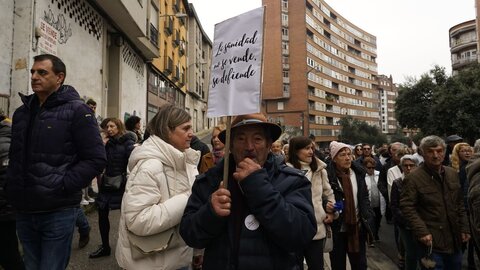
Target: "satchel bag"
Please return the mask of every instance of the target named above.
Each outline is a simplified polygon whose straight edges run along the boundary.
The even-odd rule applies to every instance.
[[[145,236],[139,236],[133,233],[127,229],[128,238],[130,243],[131,253],[133,259],[136,260],[147,256],[154,253],[163,251],[173,247],[173,241],[175,234],[175,227],[172,228],[157,234]]]
[[[177,246],[179,242],[178,237],[176,230],[177,226],[175,226],[167,230],[156,234],[144,236],[139,236],[132,232],[127,228],[127,234],[130,245],[132,259],[137,260],[145,257],[149,255],[169,249]],[[171,198],[170,190],[167,177],[166,181],[168,193],[168,198]],[[138,170],[141,164],[137,164],[136,170]]]
[[[115,176],[108,176],[104,174],[102,178],[102,188],[107,191],[116,191],[120,190],[121,186],[126,182],[126,175],[124,174],[119,175]]]
[[[330,226],[330,225],[325,224],[326,234],[326,236],[324,240],[323,252],[326,253],[331,252],[333,249],[333,237],[332,230]]]

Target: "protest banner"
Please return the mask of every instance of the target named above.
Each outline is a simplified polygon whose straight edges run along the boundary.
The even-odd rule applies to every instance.
[[[212,50],[212,62],[208,104],[207,117],[214,117],[240,115],[260,112],[260,107],[262,63],[264,12],[264,7],[261,7],[229,19],[215,25],[215,31],[214,44]]]
[[[207,113],[207,117],[216,117],[227,116],[227,121],[224,163],[224,188],[228,188],[228,173],[231,123],[231,116],[236,115],[240,115],[260,112],[261,83],[262,75],[263,39],[264,15],[265,8],[261,7],[229,19],[215,25],[214,38],[214,44],[212,50],[212,61]]]

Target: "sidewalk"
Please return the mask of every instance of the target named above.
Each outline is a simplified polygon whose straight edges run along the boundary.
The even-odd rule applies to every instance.
[[[373,270],[390,270],[397,269],[397,268],[396,264],[379,249],[375,247],[376,248],[367,248],[367,263],[368,269]],[[331,270],[330,259],[327,252],[324,254],[325,266],[325,270]],[[347,257],[347,270],[351,270],[351,268]],[[307,269],[306,267],[305,265],[305,269]]]

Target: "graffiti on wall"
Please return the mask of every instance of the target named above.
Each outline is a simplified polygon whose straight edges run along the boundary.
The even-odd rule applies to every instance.
[[[65,18],[63,14],[60,14],[56,17],[50,7],[48,11],[44,11],[44,15],[43,18],[46,22],[52,26],[59,32],[58,41],[61,44],[65,44],[72,35],[72,30],[70,24],[67,25],[66,19]]]
[[[48,11],[44,11],[43,19],[60,32],[59,43],[65,44],[72,35],[72,30],[70,22],[75,23],[86,31],[90,35],[94,36],[99,41],[102,36],[103,30],[103,18],[84,0],[51,0],[52,6],[48,4]],[[55,10],[55,13],[51,10]]]

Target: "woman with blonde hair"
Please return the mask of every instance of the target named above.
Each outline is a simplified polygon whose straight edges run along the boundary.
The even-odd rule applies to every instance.
[[[226,128],[224,124],[221,124],[214,127],[212,133],[211,137],[212,136],[211,140],[212,150],[211,152],[204,155],[201,159],[199,169],[199,173],[205,173],[205,172],[216,164],[223,158],[224,154],[224,149],[225,145],[219,140],[218,135]]]
[[[126,132],[125,126],[121,120],[117,118],[109,118],[105,126],[106,140],[105,148],[107,159],[107,164],[103,175],[99,184],[99,193],[96,200],[98,215],[99,229],[102,243],[97,250],[90,254],[88,258],[97,258],[110,255],[111,251],[109,240],[109,233],[110,229],[109,214],[110,210],[120,209],[122,201],[122,197],[125,190],[128,159],[134,147],[135,139],[131,134]]]
[[[473,155],[474,151],[472,147],[467,143],[460,142],[456,144],[452,150],[451,159],[451,167],[455,169],[458,173],[461,187],[463,195],[464,203],[467,213],[469,217],[470,213],[468,206],[467,200],[469,185],[469,180],[466,173],[466,167],[471,159]],[[477,257],[479,253],[478,248],[475,243],[475,241],[471,238],[467,244],[468,251],[467,252],[467,257],[468,265],[469,269],[476,269],[475,264],[474,253],[477,253]]]
[[[149,123],[150,137],[134,150],[130,158],[128,166],[131,172],[127,184],[122,204],[119,231],[119,237],[116,250],[116,258],[120,267],[124,269],[162,269],[166,270],[187,269],[192,260],[192,248],[188,247],[180,236],[178,230],[179,224],[189,197],[191,193],[191,188],[198,172],[197,166],[201,153],[190,148],[190,143],[193,136],[191,116],[185,111],[172,105],[164,105]]]

